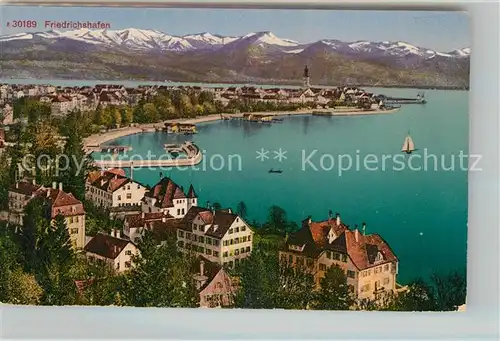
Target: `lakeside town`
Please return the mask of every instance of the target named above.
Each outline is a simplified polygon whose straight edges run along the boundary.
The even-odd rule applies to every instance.
[[[221,87],[145,86],[130,88],[118,85],[101,85],[77,87],[57,87],[49,85],[0,85],[0,159],[0,227],[0,262],[4,268],[0,293],[0,302],[25,304],[214,307],[350,310],[457,310],[465,301],[465,280],[456,274],[433,278],[438,288],[426,282],[398,283],[399,260],[389,244],[378,233],[366,234],[366,223],[351,225],[331,210],[322,217],[306,217],[300,222],[287,221],[285,210],[270,203],[268,220],[264,222],[248,221],[246,205],[242,200],[235,208],[224,207],[219,203],[200,203],[193,183],[186,190],[174,179],[161,175],[159,181],[150,187],[125,174],[124,164],[100,163],[90,157],[93,151],[121,152],[129,147],[106,145],[107,141],[123,136],[150,131],[190,135],[196,133],[196,124],[207,121],[237,119],[257,123],[279,123],[279,115],[364,115],[390,113],[398,111],[397,104],[425,104],[424,94],[418,94],[416,98],[390,98],[353,87],[317,88],[310,86],[307,66],[303,74],[303,87],[299,89],[276,88],[265,89],[254,86],[219,88]],[[184,145],[165,145],[166,150],[185,153],[194,164],[200,162],[198,146],[188,143]],[[22,157],[29,154],[34,156],[49,155],[55,159],[42,164],[26,164]],[[56,157],[63,154],[74,159],[61,171]],[[445,296],[451,284],[458,287],[453,297]]]

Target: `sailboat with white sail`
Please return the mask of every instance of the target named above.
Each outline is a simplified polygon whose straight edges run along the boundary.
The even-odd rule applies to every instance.
[[[409,133],[408,134],[405,139],[402,148],[402,152],[405,152],[406,154],[410,154],[414,151],[416,150],[415,147],[415,145]]]

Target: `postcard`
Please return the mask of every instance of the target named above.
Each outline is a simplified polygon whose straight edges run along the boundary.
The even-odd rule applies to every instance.
[[[468,172],[480,162],[468,154],[469,24],[467,14],[459,12],[173,8],[34,7],[1,6],[3,25],[0,32],[0,302],[8,304],[323,310],[453,311],[465,310],[466,287]]]

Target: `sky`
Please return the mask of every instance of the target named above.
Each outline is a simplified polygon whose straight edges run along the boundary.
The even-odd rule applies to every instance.
[[[281,38],[296,40],[302,43],[308,43],[323,39],[336,39],[344,41],[368,40],[373,41],[404,41],[421,47],[425,47],[444,52],[466,47],[470,47],[469,16],[462,12],[383,11],[304,10],[190,9],[157,8],[153,9],[131,8],[65,7],[34,7],[0,6],[1,34],[32,31],[45,31],[44,20],[63,21],[102,21],[110,24],[112,30],[128,28],[154,29],[173,35],[183,35],[202,32],[231,36],[245,35],[251,32],[270,31]],[[14,20],[37,20],[37,29],[23,29],[7,27],[6,23]]]

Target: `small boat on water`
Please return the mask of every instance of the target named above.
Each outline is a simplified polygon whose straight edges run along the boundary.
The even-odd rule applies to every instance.
[[[402,152],[405,152],[406,154],[410,154],[414,151],[416,150],[415,147],[414,143],[409,133],[408,134],[405,139],[402,148]]]
[[[173,156],[171,157],[175,159],[176,158],[180,155],[178,154],[180,153],[174,151],[170,152],[170,155]]]
[[[281,173],[284,171],[280,170],[269,169],[268,173]]]

